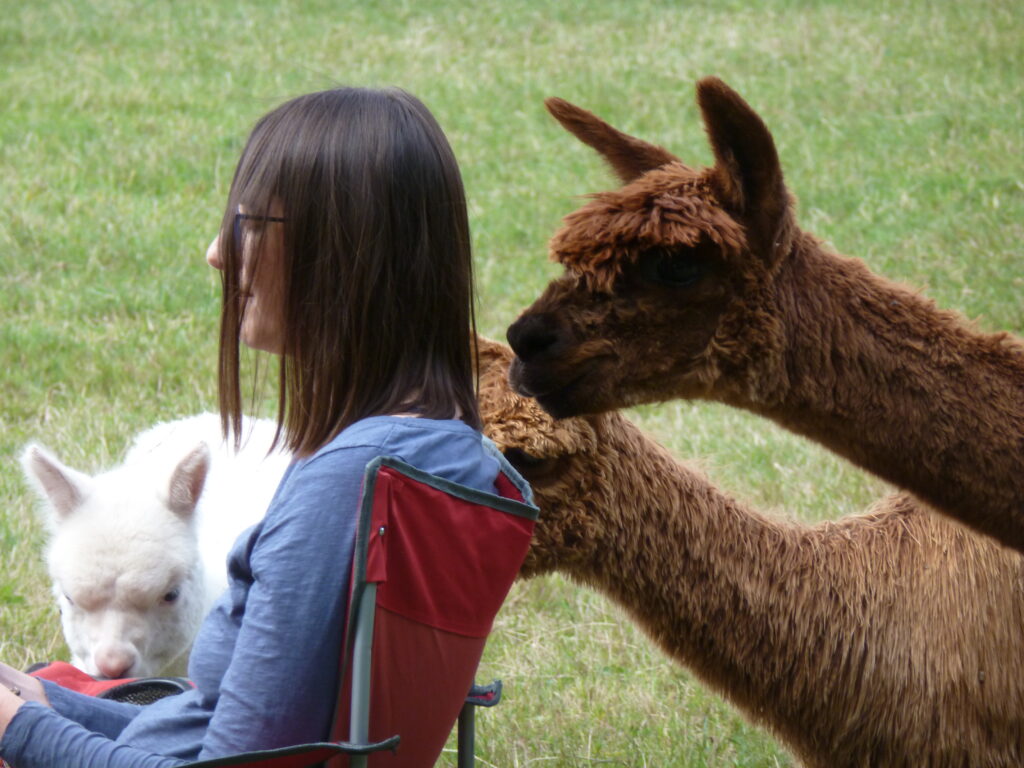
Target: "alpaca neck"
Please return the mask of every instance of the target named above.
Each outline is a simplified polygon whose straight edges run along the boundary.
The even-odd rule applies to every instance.
[[[615,472],[615,498],[597,502],[601,508],[616,509],[614,516],[601,517],[597,538],[589,543],[587,556],[568,570],[574,578],[601,591],[626,610],[663,649],[757,720],[765,720],[808,760],[809,744],[840,741],[827,719],[814,710],[835,686],[856,696],[854,681],[838,686],[830,679],[832,658],[816,663],[822,649],[842,647],[850,627],[823,615],[829,602],[824,593],[838,584],[835,578],[817,578],[797,563],[809,529],[763,517],[720,492],[702,476],[685,468],[623,420],[614,433],[600,436],[612,464],[627,463],[631,472]],[[795,682],[793,669],[806,668],[810,674]]]
[[[957,699],[944,705],[987,721],[1019,698],[1015,675],[982,693],[969,688],[980,658],[993,667],[1013,666],[1016,652],[990,619],[993,605],[1011,606],[1004,623],[1015,630],[1021,620],[1016,591],[1020,558],[916,507],[907,496],[892,498],[883,512],[810,527],[770,519],[744,507],[649,441],[623,419],[598,439],[604,453],[597,474],[615,478],[606,498],[593,499],[572,518],[591,518],[585,547],[577,540],[562,554],[583,555],[559,566],[576,579],[603,592],[627,612],[664,650],[757,721],[766,723],[809,768],[837,765],[955,765],[964,760],[922,760],[925,752],[956,754],[968,743],[929,697],[936,691],[957,691]],[[928,627],[926,642],[916,642],[916,628]],[[958,618],[949,631],[944,623],[952,610]],[[929,717],[937,727],[919,727]]]
[[[933,505],[1019,549],[1024,549],[1024,348],[1004,335],[986,335],[970,330],[962,320],[913,293],[870,273],[862,263],[823,252],[811,238],[803,237],[776,280],[779,316],[784,324],[781,367],[783,382],[777,392],[763,392],[763,399],[739,403],[817,441],[890,482],[910,490]]]

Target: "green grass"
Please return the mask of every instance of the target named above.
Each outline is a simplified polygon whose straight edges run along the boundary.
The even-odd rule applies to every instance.
[[[202,255],[218,224],[240,144],[255,118],[288,96],[337,84],[398,84],[421,96],[445,126],[462,164],[470,203],[479,281],[481,329],[495,338],[558,270],[546,260],[546,240],[582,195],[613,186],[603,164],[546,116],[541,99],[556,94],[592,109],[624,130],[665,145],[693,165],[711,161],[692,96],[696,77],[717,73],[747,97],[773,130],[802,225],[846,253],[976,319],[983,328],[1024,332],[1023,270],[1024,212],[1024,18],[1014,0],[814,2],[807,0],[665,2],[417,1],[394,2],[0,1],[0,309],[0,658],[16,665],[64,654],[41,560],[42,533],[16,459],[28,439],[42,440],[73,465],[91,470],[116,461],[132,434],[157,420],[214,408],[218,286]],[[555,577],[516,586],[488,647],[484,672],[506,680],[506,703],[479,716],[481,765],[776,766],[792,762],[774,742],[660,653],[603,599]],[[769,424],[716,405],[677,403],[635,410],[637,421],[681,457],[700,458],[718,483],[756,504],[812,521],[856,511],[885,490],[880,484]]]

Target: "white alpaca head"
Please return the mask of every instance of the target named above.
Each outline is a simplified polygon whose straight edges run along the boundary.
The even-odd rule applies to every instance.
[[[97,677],[138,677],[181,671],[206,607],[204,580],[195,529],[196,507],[210,468],[210,449],[201,441],[170,468],[157,462],[134,462],[92,477],[68,467],[38,445],[30,445],[21,457],[25,473],[42,497],[51,534],[47,550],[47,563],[60,609],[64,634],[76,666]]]

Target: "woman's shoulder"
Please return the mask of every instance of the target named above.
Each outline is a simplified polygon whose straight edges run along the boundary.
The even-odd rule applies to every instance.
[[[483,437],[480,433],[459,420],[441,420],[402,416],[373,416],[361,420],[349,426],[314,454],[313,458],[362,449],[369,449],[384,452],[391,450],[407,450],[420,444],[426,444],[436,449],[438,441],[455,441],[462,449],[478,444]]]
[[[458,420],[438,420],[415,417],[377,416],[363,419],[347,428],[309,458],[298,460],[279,493],[282,501],[290,500],[289,507],[301,500],[352,497],[359,495],[367,466],[380,456],[396,459],[419,470],[460,485],[495,494],[498,474],[505,474],[530,499],[529,487],[504,458],[493,443],[477,430]]]
[[[501,468],[485,437],[478,431],[459,420],[445,420],[400,416],[375,416],[360,421],[347,428],[312,458],[317,461],[335,462],[342,456],[359,455],[364,464],[379,456],[394,458],[425,472],[436,475],[457,483],[490,491]]]

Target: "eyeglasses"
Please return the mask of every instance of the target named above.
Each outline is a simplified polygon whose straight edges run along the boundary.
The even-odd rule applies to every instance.
[[[283,217],[268,216],[238,212],[234,215],[233,230],[234,240],[236,247],[241,248],[243,243],[243,235],[244,221],[249,220],[264,222],[283,222],[287,220]]]

